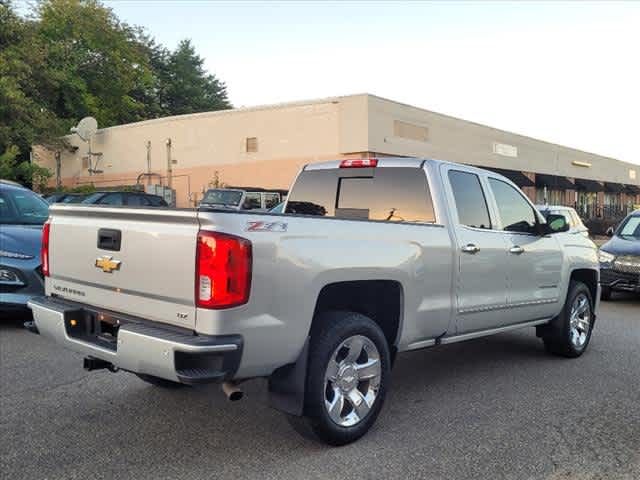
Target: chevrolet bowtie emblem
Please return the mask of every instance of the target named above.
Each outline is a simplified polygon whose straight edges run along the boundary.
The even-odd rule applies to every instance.
[[[95,264],[96,268],[100,268],[104,272],[111,273],[115,270],[119,270],[121,261],[117,260],[113,260],[113,256],[103,256],[96,259]]]

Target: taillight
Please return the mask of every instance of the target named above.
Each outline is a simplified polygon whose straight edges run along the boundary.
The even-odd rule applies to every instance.
[[[367,158],[365,159],[347,159],[340,162],[340,168],[361,168],[376,167],[379,159],[371,158]]]
[[[42,272],[45,277],[50,277],[49,258],[49,247],[50,227],[50,223],[46,222],[43,226],[42,234],[41,251],[41,258]]]
[[[199,231],[197,240],[196,261],[196,280],[195,291],[196,305],[203,308],[218,309],[234,307],[246,303],[249,298],[251,280],[252,252],[251,244],[249,240],[231,235],[206,231]]]

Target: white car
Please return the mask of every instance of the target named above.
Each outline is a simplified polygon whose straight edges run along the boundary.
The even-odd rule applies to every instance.
[[[570,227],[569,233],[581,234],[586,237],[589,237],[589,231],[580,218],[575,209],[567,206],[553,205],[536,205],[536,208],[542,213],[545,218],[550,214],[564,216]]]

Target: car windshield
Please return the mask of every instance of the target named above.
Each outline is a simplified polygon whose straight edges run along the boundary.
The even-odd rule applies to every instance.
[[[3,189],[0,192],[0,224],[29,225],[41,225],[48,219],[48,208],[49,204],[43,199],[32,191],[25,189]]]
[[[637,239],[640,239],[640,215],[635,215],[627,218],[627,219],[621,226],[617,234],[622,237],[629,237]]]
[[[208,190],[205,195],[201,203],[204,204],[218,205],[233,206],[239,206],[242,198],[242,191],[232,190],[225,190],[215,189],[213,190]]]

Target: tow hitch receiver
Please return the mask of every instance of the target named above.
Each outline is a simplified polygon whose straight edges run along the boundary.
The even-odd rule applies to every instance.
[[[91,371],[103,369],[107,369],[112,372],[117,372],[119,369],[109,362],[97,358],[91,357],[85,357],[83,360],[83,368],[88,371]]]

